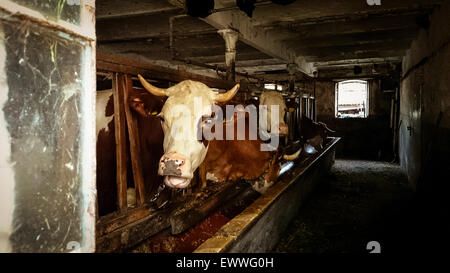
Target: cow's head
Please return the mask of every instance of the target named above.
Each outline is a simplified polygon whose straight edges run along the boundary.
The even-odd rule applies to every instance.
[[[223,103],[229,100],[235,95],[239,88],[239,84],[237,84],[231,89],[225,93],[218,93],[213,91],[203,83],[189,80],[181,82],[176,85],[166,89],[163,89],[153,86],[142,77],[138,75],[142,84],[147,91],[157,96],[166,96],[168,97],[161,111],[158,115],[160,117],[162,126],[164,133],[164,144],[163,142],[164,154],[160,160],[158,174],[164,176],[164,181],[167,186],[175,188],[186,188],[193,177],[194,172],[204,160],[207,152],[207,144],[200,139],[202,127],[211,123],[212,107],[215,103]]]
[[[267,119],[267,128],[267,132],[274,134],[277,134],[281,136],[286,136],[288,133],[288,127],[285,122],[284,118],[287,108],[284,100],[280,92],[273,91],[266,91],[261,94],[260,99],[260,106],[263,105],[267,106],[267,117],[259,117]],[[278,111],[279,121],[278,128],[271,128],[271,119],[272,105],[278,106]]]

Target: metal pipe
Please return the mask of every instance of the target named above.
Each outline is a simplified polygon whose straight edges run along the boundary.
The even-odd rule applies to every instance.
[[[182,15],[178,15],[172,16],[169,18],[169,44],[170,56],[171,60],[182,62],[186,64],[191,64],[197,66],[206,68],[211,69],[216,71],[227,72],[227,69],[219,66],[215,66],[191,60],[189,60],[177,57],[176,54],[174,44],[174,33],[173,35],[174,29],[173,30],[174,21],[175,19],[180,18],[186,17],[189,15],[183,14]],[[264,81],[264,78],[259,77],[251,75],[247,73],[237,72],[235,72],[235,74],[241,76],[255,79],[259,81]]]
[[[174,57],[173,60],[175,61],[184,62],[182,63],[193,65],[210,69],[217,71],[223,72],[227,73],[227,69],[221,66],[216,66],[203,63],[192,60],[180,58],[178,57]],[[264,78],[263,78],[245,73],[239,72],[235,72],[235,74],[244,77],[251,78],[264,81]]]
[[[231,29],[223,29],[218,31],[218,33],[222,36],[225,41],[226,48],[225,55],[225,60],[227,72],[226,73],[227,80],[235,81],[235,69],[236,49],[236,45],[238,38],[238,33],[235,31]]]

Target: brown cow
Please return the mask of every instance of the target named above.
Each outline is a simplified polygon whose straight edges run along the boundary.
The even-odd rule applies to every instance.
[[[335,133],[335,131],[329,129],[325,123],[321,122],[315,122],[306,116],[302,116],[300,124],[300,134],[303,139],[305,143],[310,145],[316,149],[320,149],[323,148],[324,141],[330,133]]]
[[[117,209],[116,161],[115,127],[114,126],[114,107],[112,91],[97,91],[96,118],[97,144],[97,178],[98,200],[98,210],[100,216],[113,212]],[[154,96],[143,90],[134,89],[130,91],[129,105],[131,109],[138,113],[137,118],[140,144],[141,148],[140,153],[144,182],[147,194],[154,194],[158,185],[162,183],[162,179],[157,173],[157,169],[160,157],[163,153],[162,145],[163,139],[163,134],[159,119],[150,114],[153,112],[157,112],[162,108],[163,102],[160,98]],[[128,176],[127,181],[129,181],[128,190],[128,206],[135,206],[135,194],[131,169],[130,160],[128,160]]]
[[[210,141],[208,147],[208,152],[204,160],[199,169],[199,174],[202,181],[202,187],[206,186],[206,180],[217,182],[233,181],[244,179],[251,183],[254,189],[262,193],[275,182],[278,177],[281,166],[281,158],[288,160],[293,160],[297,158],[300,153],[301,149],[293,155],[283,155],[283,149],[279,148],[272,151],[262,151],[261,146],[264,142],[260,138],[253,140],[246,138],[243,140],[237,140],[237,124],[239,119],[248,119],[245,117],[240,116],[236,113],[233,119],[222,123],[222,129],[225,133],[230,127],[234,127],[235,138],[232,140],[219,140],[215,139]],[[246,122],[246,136],[249,136],[250,125]]]

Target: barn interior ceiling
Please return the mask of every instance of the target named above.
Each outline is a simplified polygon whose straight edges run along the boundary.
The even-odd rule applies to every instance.
[[[96,7],[98,51],[140,58],[159,64],[174,65],[180,64],[180,60],[193,62],[204,66],[196,66],[200,70],[209,67],[225,67],[225,41],[216,30],[230,28],[240,33],[236,48],[236,71],[258,76],[270,81],[288,81],[287,64],[294,64],[297,79],[315,75],[313,71],[318,71],[318,78],[338,78],[369,77],[386,75],[397,69],[403,55],[417,35],[420,28],[427,28],[429,14],[444,1],[432,0],[392,0],[388,1],[348,0],[324,0],[320,1],[298,0],[286,5],[277,4],[272,1],[263,0],[247,1],[254,2],[254,8],[251,13],[240,10],[235,0],[215,0],[212,14],[204,18],[186,16],[186,0],[96,0]]]

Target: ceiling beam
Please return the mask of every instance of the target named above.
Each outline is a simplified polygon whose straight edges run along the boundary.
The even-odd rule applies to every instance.
[[[335,61],[314,62],[315,67],[320,68],[343,67],[351,65],[369,65],[373,64],[392,63],[399,63],[403,60],[401,56],[397,56],[397,57],[375,58],[370,58],[350,59],[346,59]]]
[[[271,57],[263,53],[256,51],[252,52],[246,52],[248,53],[240,52],[242,53],[237,52],[236,59],[236,64],[237,64],[241,61],[255,60],[258,59],[258,60],[265,59],[271,59]],[[220,63],[225,62],[225,59],[223,54],[220,55],[209,56],[205,56],[189,57],[189,59],[199,62],[208,64],[213,63]]]
[[[407,39],[398,39],[400,40],[389,39],[391,40],[379,41],[373,43],[365,44],[359,44],[336,46],[331,45],[329,46],[318,47],[300,48],[296,49],[296,53],[308,56],[325,56],[333,54],[337,54],[354,53],[366,51],[373,51],[377,50],[381,51],[390,50],[407,50],[411,44],[411,40]]]
[[[229,11],[223,11],[214,13],[204,19],[203,20],[217,29],[225,29],[230,28],[239,32],[239,40],[270,56],[284,61],[287,63],[295,63],[298,69],[304,73],[310,75],[312,75],[314,68],[310,63],[306,62],[302,56],[297,56],[294,51],[287,47],[284,43],[280,43],[279,40],[283,37],[275,37],[274,34],[268,35],[268,33],[262,29],[254,27],[251,20],[243,12]],[[219,9],[225,7],[221,1],[215,0],[215,7]],[[183,6],[184,1],[180,1],[168,0],[175,5],[179,5]]]
[[[292,25],[275,25],[264,28],[268,31],[273,31],[282,34],[300,37],[303,39],[320,38],[318,37],[332,36],[338,34],[342,35],[349,34],[353,34],[369,32],[385,31],[412,28],[418,28],[416,21],[418,15],[409,15],[405,16],[400,16],[394,17],[394,16],[379,18],[370,18],[361,20],[344,22],[340,22],[320,23],[300,26]]]
[[[380,31],[368,32],[352,34],[337,34],[321,37],[305,39],[301,37],[295,36],[285,41],[289,46],[294,48],[299,49],[315,47],[335,47],[339,46],[362,45],[366,45],[374,43],[378,43],[387,42],[394,40],[400,41],[403,40],[408,40],[410,41],[416,37],[418,33],[418,28],[409,28],[407,29],[401,29],[385,31]],[[299,43],[300,40],[303,43]]]
[[[284,17],[282,20],[260,23],[256,23],[256,26],[264,27],[266,29],[270,29],[276,27],[287,27],[293,29],[305,26],[323,25],[350,23],[382,23],[382,20],[397,19],[396,23],[400,22],[399,17],[408,18],[415,18],[419,16],[430,14],[437,5],[438,4],[430,4],[419,7],[413,5],[410,7],[403,7],[397,8],[376,10],[372,9],[364,11],[356,11],[352,13],[329,14],[325,16],[321,11],[320,16],[314,16],[310,17],[306,16],[298,19],[292,19]]]
[[[320,62],[337,61],[351,59],[358,59],[375,58],[396,57],[403,56],[406,50],[387,50],[383,51],[379,50],[362,50],[358,52],[335,53],[319,56],[305,56],[306,60],[310,62]]]
[[[104,20],[97,22],[96,28],[97,32],[97,40],[103,42],[112,41],[134,40],[139,39],[163,37],[169,37],[169,18],[178,14],[174,12],[169,12],[167,13],[159,13],[152,16],[142,15],[130,17],[124,17],[108,20]],[[174,35],[193,35],[216,32],[216,30],[208,24],[196,18],[188,16],[174,20]]]
[[[127,17],[139,15],[153,15],[158,13],[175,12],[181,12],[181,9],[172,5],[165,0],[154,0],[150,1],[146,0],[136,0],[128,1],[125,5],[123,0],[96,0],[96,20],[100,21],[102,20],[119,18],[120,17]]]
[[[395,64],[394,62],[390,64],[379,64],[365,65],[361,66],[361,73],[357,74],[354,73],[354,66],[342,67],[337,68],[319,69],[318,72],[318,77],[321,78],[329,78],[327,79],[339,78],[339,79],[360,77],[360,78],[384,76],[389,76],[400,75],[400,69],[399,63]]]
[[[374,16],[377,14],[384,16],[390,13],[405,13],[409,10],[411,11],[430,8],[443,2],[443,0],[382,0],[380,5],[368,5],[366,0],[324,0],[320,1],[297,1],[287,6],[274,5],[272,6],[265,6],[255,9],[252,19],[261,26],[272,24],[274,22],[279,22],[281,17],[283,21],[299,22],[313,24],[321,22],[331,22],[337,20],[344,20],[348,18],[360,18]],[[278,16],[283,13],[282,17]]]

